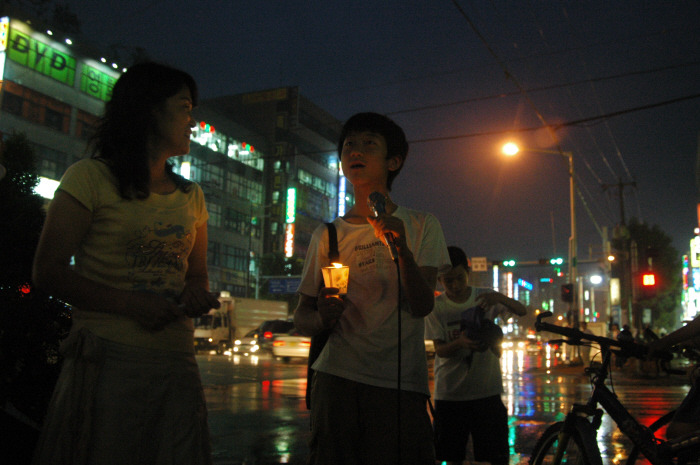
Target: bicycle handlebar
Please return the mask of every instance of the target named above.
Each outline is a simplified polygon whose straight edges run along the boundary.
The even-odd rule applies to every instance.
[[[552,316],[552,312],[543,312],[536,317],[535,328],[537,332],[546,331],[565,336],[568,338],[567,343],[576,345],[580,345],[582,340],[595,342],[608,349],[615,348],[624,356],[645,359],[648,355],[648,346],[630,341],[621,341],[609,338],[586,333],[574,328],[565,327],[556,325],[542,321],[542,319]],[[673,354],[669,353],[663,353],[661,354],[654,354],[654,358],[668,361],[673,358]]]

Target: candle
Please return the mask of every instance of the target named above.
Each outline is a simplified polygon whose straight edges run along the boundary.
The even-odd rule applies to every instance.
[[[349,267],[338,263],[332,263],[331,266],[323,267],[322,270],[325,286],[339,289],[339,294],[346,294],[347,290],[349,275]]]

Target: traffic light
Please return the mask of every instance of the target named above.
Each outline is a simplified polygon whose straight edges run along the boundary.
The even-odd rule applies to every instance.
[[[562,301],[570,303],[574,302],[574,285],[570,283],[566,284],[561,285],[561,297]]]
[[[647,288],[656,286],[656,277],[654,273],[652,272],[647,272],[642,275],[642,286]]]
[[[516,261],[512,259],[508,260],[504,260],[501,264],[505,267],[513,267],[516,265]]]
[[[564,263],[564,259],[561,257],[557,257],[549,260],[549,263],[552,265],[561,265]]]
[[[640,282],[641,286],[640,285],[641,296],[644,298],[653,298],[656,294],[658,286],[658,281],[655,273],[651,271],[646,271],[641,274]]]

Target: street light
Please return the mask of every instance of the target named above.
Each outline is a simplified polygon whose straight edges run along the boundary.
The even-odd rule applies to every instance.
[[[569,281],[575,285],[576,281],[577,252],[576,229],[575,198],[575,183],[574,176],[573,153],[571,152],[540,149],[522,149],[515,143],[510,142],[503,145],[502,152],[506,155],[513,156],[520,151],[538,153],[555,154],[567,158],[568,162],[568,166],[570,198],[570,230],[571,228],[569,243],[569,261],[568,265]],[[578,322],[578,315],[575,311],[575,323]],[[570,307],[574,307],[577,303],[573,302]]]

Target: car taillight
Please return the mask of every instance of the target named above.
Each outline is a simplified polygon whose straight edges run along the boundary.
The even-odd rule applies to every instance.
[[[298,344],[303,347],[309,347],[310,349],[311,343],[310,341],[309,341],[302,341]]]
[[[285,345],[285,341],[281,341],[277,340],[278,341],[273,341],[273,346],[276,347],[280,347]]]
[[[267,331],[263,333],[263,337],[266,339],[271,339],[273,337],[273,333],[271,331]]]

